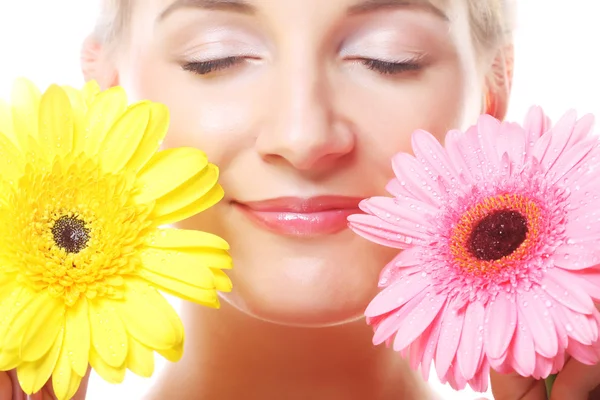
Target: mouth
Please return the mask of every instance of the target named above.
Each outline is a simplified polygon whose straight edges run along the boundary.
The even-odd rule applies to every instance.
[[[252,202],[242,202],[234,201],[233,205],[237,208],[258,227],[280,235],[300,237],[308,237],[335,234],[348,228],[347,217],[352,214],[361,213],[358,204],[364,198],[341,196],[320,196],[308,198],[284,197]]]

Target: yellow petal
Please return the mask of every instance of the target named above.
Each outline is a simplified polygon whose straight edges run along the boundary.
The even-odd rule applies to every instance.
[[[92,157],[96,156],[109,130],[115,122],[125,111],[127,107],[127,98],[124,90],[120,85],[99,93],[93,100],[85,116],[85,125],[87,132],[83,145],[83,149],[88,156]]]
[[[21,310],[11,325],[11,331],[7,337],[8,341],[20,341],[21,355],[23,361],[36,361],[45,355],[54,343],[57,336],[64,326],[64,315],[65,311],[63,302],[44,293],[37,293],[31,303],[25,308]]]
[[[29,138],[38,139],[38,125],[39,109],[41,94],[38,88],[29,80],[22,78],[18,78],[13,85],[11,93],[12,117],[15,134],[22,148],[26,148]]]
[[[140,255],[144,269],[149,270],[155,273],[183,281],[195,286],[207,289],[211,289],[215,288],[214,278],[212,273],[208,267],[230,266],[231,258],[225,250],[205,248],[180,250],[173,250],[148,248],[143,250]]]
[[[211,207],[220,201],[224,195],[224,191],[220,185],[215,185],[206,195],[188,204],[183,203],[179,204],[179,209],[169,214],[164,215],[160,215],[153,214],[155,226],[158,226],[171,224],[185,219],[195,215]],[[180,200],[191,200],[188,198],[182,198],[177,199]],[[175,201],[173,197],[170,201]]]
[[[150,377],[154,371],[154,355],[151,349],[131,337],[129,339],[129,350],[127,358],[127,368],[139,376],[144,377]]]
[[[91,348],[90,353],[90,364],[96,373],[102,378],[109,383],[116,384],[122,383],[125,377],[126,370],[126,366],[125,362],[121,365],[117,367],[114,367],[106,363],[103,358],[98,355],[94,348]]]
[[[213,274],[215,282],[216,290],[223,292],[230,292],[232,288],[232,284],[231,280],[227,274],[221,270],[214,268],[210,268]]]
[[[175,279],[154,273],[151,271],[144,269],[139,270],[139,276],[150,282],[159,289],[165,292],[185,300],[191,301],[199,304],[214,308],[219,308],[219,302],[217,294],[214,289],[203,289],[185,282]]]
[[[33,299],[32,293],[28,290],[21,287],[16,287],[15,289],[6,292],[3,296],[0,306],[0,370],[7,370],[14,369],[20,361],[19,353],[20,347],[20,340],[11,342],[7,341],[7,335],[15,318]]]
[[[73,150],[76,155],[82,151],[83,151],[83,143],[86,134],[84,122],[85,120],[85,114],[87,110],[87,106],[85,100],[81,91],[69,86],[62,86],[69,99],[71,105],[74,125],[73,136]]]
[[[124,326],[115,309],[115,302],[99,298],[94,301],[89,301],[89,315],[90,319],[92,346],[105,363],[116,368],[124,364],[127,352],[127,335]]]
[[[115,123],[108,132],[104,141],[101,145],[99,153],[102,158],[102,165],[105,172],[112,173],[120,171],[124,167],[125,167],[137,149],[146,129],[150,116],[150,108],[148,102],[143,102],[131,106]]]
[[[165,350],[157,350],[158,353],[166,359],[171,362],[177,362],[182,358],[183,352],[183,341],[181,344],[173,348]]]
[[[60,359],[52,376],[52,387],[57,400],[71,400],[79,388],[82,378],[82,377],[78,375],[68,368],[68,362]]]
[[[89,107],[92,103],[97,95],[101,92],[101,89],[98,83],[94,80],[89,80],[91,81],[86,82],[82,90],[82,94],[86,104]]]
[[[17,138],[15,134],[12,119],[12,111],[11,107],[7,102],[0,98],[0,134],[5,135],[13,144],[18,144]]]
[[[147,237],[146,245],[150,247],[166,249],[180,249],[185,248],[208,247],[225,250],[229,250],[229,245],[225,240],[218,236],[210,233],[200,231],[169,228],[158,229]]]
[[[90,345],[90,324],[89,317],[88,302],[86,298],[83,298],[67,310],[66,319],[66,326],[65,341],[63,345],[64,351],[67,355],[70,365],[74,372],[83,377],[87,370],[89,358],[88,360]]]
[[[218,184],[219,170],[214,164],[208,164],[204,169],[182,185],[158,199],[156,201],[153,211],[153,216],[161,216],[170,214],[178,211],[198,199],[202,198],[214,188]],[[212,203],[207,208],[213,205]]]
[[[66,155],[72,150],[73,144],[73,115],[70,101],[63,89],[56,85],[51,85],[48,89],[42,96],[39,114],[39,132],[40,144],[50,148],[50,153],[56,153],[62,156]]]
[[[153,349],[166,349],[174,346],[183,340],[183,327],[179,318],[173,309],[164,298],[153,287],[142,281],[130,281],[126,283],[125,301],[119,304],[119,312],[129,334],[143,344]]]
[[[22,389],[27,394],[37,393],[46,383],[50,379],[51,375],[55,368],[59,355],[63,338],[63,332],[64,328],[62,328],[60,332],[56,337],[49,351],[40,359],[34,362],[24,362],[17,367],[17,376]]]
[[[0,169],[3,178],[9,182],[16,183],[24,173],[24,167],[25,161],[23,153],[16,147],[14,143],[5,136],[0,133]]]
[[[207,166],[208,162],[205,154],[201,151],[197,149],[185,147],[180,147],[161,151],[155,154],[141,171],[138,176],[138,182],[140,189],[140,193],[133,199],[139,204],[149,203],[167,194],[181,185],[197,174]]]
[[[127,168],[135,172],[137,172],[146,165],[146,164],[156,152],[164,139],[169,126],[169,112],[165,105],[158,103],[150,103],[150,118],[143,137],[136,151],[127,164]]]

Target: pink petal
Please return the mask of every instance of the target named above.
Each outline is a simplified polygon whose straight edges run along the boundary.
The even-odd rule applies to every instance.
[[[574,358],[581,363],[587,365],[595,365],[600,361],[598,356],[598,352],[590,345],[585,345],[575,340],[571,340],[567,349],[567,352]]]
[[[598,249],[588,248],[581,249],[578,245],[564,244],[556,249],[553,259],[555,265],[563,269],[574,271],[581,270],[596,265],[600,260],[599,256],[600,252]]]
[[[578,168],[590,153],[594,151],[597,140],[593,139],[579,142],[570,149],[561,157],[560,157],[548,172],[548,176],[552,179],[549,183],[553,184],[564,184],[563,178],[571,172],[574,168]]]
[[[427,381],[429,376],[432,361],[438,345],[438,342],[441,330],[441,321],[442,315],[446,312],[447,308],[447,303],[442,310],[434,320],[431,325],[431,332],[425,347],[422,359],[421,368],[422,374],[425,381]]]
[[[410,232],[411,236],[419,237],[425,239],[429,236],[426,231],[431,219],[431,215],[439,214],[439,210],[417,200],[394,198],[378,196],[379,197],[372,197],[361,202],[360,205],[361,209],[367,213],[378,217],[382,220],[397,226],[401,230]]]
[[[467,379],[462,376],[460,369],[457,363],[455,363],[447,375],[448,382],[454,390],[462,390],[466,387],[467,383]]]
[[[479,392],[487,392],[488,388],[490,369],[489,365],[486,360],[484,360],[480,369],[477,373],[469,382],[469,384],[474,391]]]
[[[528,135],[528,142],[535,142],[544,133],[550,128],[551,124],[550,120],[544,113],[541,107],[537,106],[533,106],[529,110],[524,123],[524,128]]]
[[[485,350],[489,357],[499,359],[505,354],[514,334],[517,323],[517,308],[514,300],[511,300],[505,292],[499,292],[495,300],[489,303],[486,310],[486,316],[484,328],[484,334]]]
[[[439,199],[433,194],[437,192],[439,197],[440,191],[439,186],[436,179],[427,174],[417,160],[411,155],[407,153],[398,153],[392,157],[392,167],[395,174],[401,185],[415,198],[435,206],[439,206]]]
[[[482,169],[485,175],[489,176],[497,174],[500,164],[500,158],[496,144],[494,139],[498,136],[498,132],[500,129],[500,123],[496,118],[485,114],[480,116],[477,122],[479,145],[482,154],[483,162]]]
[[[535,369],[535,364],[536,358],[533,338],[532,337],[525,318],[519,308],[518,311],[518,325],[513,342],[512,350],[508,359],[511,364],[519,375],[526,377],[531,376]]]
[[[570,111],[565,114],[550,131],[552,135],[551,137],[550,144],[543,158],[539,159],[544,169],[549,170],[568,147],[567,144],[569,143],[577,118],[576,112]]]
[[[500,127],[497,138],[498,154],[502,156],[506,153],[510,156],[511,165],[513,170],[519,170],[524,164],[527,145],[526,138],[526,132],[522,127],[515,123],[503,122]]]
[[[403,249],[411,247],[420,242],[419,238],[412,236],[408,236],[394,225],[381,220],[374,216],[362,214],[353,214],[348,217],[349,227],[357,234],[362,237],[375,243],[389,247]]]
[[[514,372],[514,370],[510,363],[506,361],[509,359],[510,349],[508,349],[507,352],[500,357],[496,358],[487,357],[488,362],[493,369],[500,373],[506,374]]]
[[[473,169],[469,162],[470,158],[464,146],[466,139],[466,134],[458,130],[450,130],[445,137],[445,147],[448,155],[458,174],[461,178],[461,180],[473,181],[478,171]]]
[[[538,380],[547,378],[550,374],[552,369],[553,363],[553,359],[547,358],[539,354],[536,354],[536,366],[533,374],[533,378]]]
[[[422,271],[423,262],[418,256],[419,247],[412,248],[402,251],[384,267],[380,273],[378,285],[380,287],[386,287],[397,280],[402,279],[406,276]]]
[[[437,295],[432,292],[428,292],[426,297],[418,300],[420,304],[416,304],[415,298],[407,304],[415,303],[414,307],[406,317],[401,330],[395,336],[393,347],[394,351],[401,351],[411,343],[430,325],[444,305],[446,301],[446,295]]]
[[[542,135],[535,143],[531,153],[531,158],[541,161],[545,156],[551,143],[552,137],[552,131],[548,131]]]
[[[468,380],[472,378],[476,373],[481,363],[481,356],[483,349],[483,330],[485,310],[482,304],[478,302],[470,302],[467,307],[464,323],[457,356],[457,363],[463,376]]]
[[[370,317],[374,317],[400,308],[419,294],[427,289],[431,285],[431,281],[429,277],[425,277],[417,273],[397,281],[386,288],[378,294],[375,297],[370,303],[365,311],[365,316]]]
[[[572,273],[572,278],[577,281],[577,285],[583,289],[592,299],[596,301],[600,301],[600,268],[595,267]]]
[[[536,293],[537,298],[533,295],[533,290],[522,292],[519,296],[520,301],[518,305],[519,315],[524,317],[531,334],[534,341],[536,351],[546,358],[554,357],[558,350],[558,341],[555,327],[546,305],[543,303],[547,300],[545,296]]]
[[[456,301],[454,298],[450,303],[446,311],[442,316],[442,325],[440,335],[439,344],[436,351],[436,369],[438,376],[446,375],[456,355],[463,327],[463,323],[465,316],[465,310],[456,310]]]
[[[594,125],[595,119],[594,114],[585,114],[577,121],[574,129],[573,130],[572,137],[573,143],[577,143],[585,139],[588,135],[592,134],[592,129]]]
[[[397,196],[406,196],[411,194],[403,189],[405,188],[401,185],[401,184],[399,180],[396,178],[394,178],[389,181],[385,187],[385,190],[392,195],[396,197]]]
[[[421,130],[416,130],[412,136],[412,145],[415,156],[420,161],[422,165],[427,167],[430,172],[440,177],[444,182],[445,186],[452,187],[459,177],[452,164],[445,150],[437,139],[431,133]]]
[[[567,333],[568,336],[586,345],[589,345],[597,339],[597,335],[594,335],[594,330],[591,326],[591,324],[596,324],[595,316],[590,316],[577,313],[565,307],[559,306],[553,309],[554,319],[556,321],[556,325],[562,324]]]
[[[379,345],[395,335],[402,325],[404,321],[405,317],[409,310],[406,308],[402,308],[395,312],[390,314],[385,318],[377,322],[374,326],[374,334],[372,339],[373,345]]]
[[[547,271],[541,283],[543,290],[560,303],[574,311],[586,314],[591,314],[595,307],[591,298],[578,284],[577,279],[573,279],[571,273],[564,271],[559,268],[554,268]]]

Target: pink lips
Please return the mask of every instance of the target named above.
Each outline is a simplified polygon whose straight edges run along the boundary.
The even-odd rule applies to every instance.
[[[347,217],[352,214],[359,213],[358,204],[363,198],[339,196],[322,196],[310,198],[301,198],[289,197],[272,199],[258,202],[234,203],[249,219],[263,228],[282,235],[305,237],[337,233],[347,228]]]

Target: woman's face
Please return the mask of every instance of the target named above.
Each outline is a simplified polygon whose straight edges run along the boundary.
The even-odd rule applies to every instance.
[[[390,158],[395,152],[410,151],[411,132],[420,127],[441,137],[448,129],[470,124],[481,111],[483,80],[470,35],[466,1],[386,0],[144,0],[134,9],[127,44],[122,44],[115,58],[120,82],[135,99],[149,99],[165,103],[171,110],[171,129],[164,146],[191,146],[203,149],[220,168],[225,197],[216,207],[180,224],[184,228],[210,231],[225,237],[230,244],[235,267],[230,273],[235,290],[224,298],[236,307],[259,318],[287,324],[316,325],[334,324],[358,318],[376,290],[379,271],[397,251],[373,245],[346,229],[345,217],[356,210],[358,198],[385,194],[384,186],[392,176]]]

